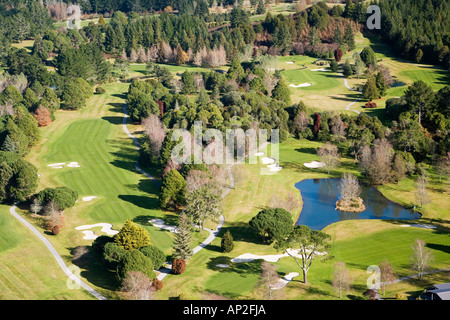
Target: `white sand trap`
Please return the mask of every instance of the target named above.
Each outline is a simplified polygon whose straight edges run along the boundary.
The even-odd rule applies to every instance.
[[[228,264],[217,264],[216,267],[223,268],[227,268],[231,266]]]
[[[326,163],[322,162],[314,161],[310,161],[312,162],[304,163],[305,168],[306,167],[311,168],[318,168],[326,166]]]
[[[297,85],[291,84],[288,86],[297,88],[300,87],[306,87],[311,86],[311,83],[304,83]]]
[[[270,171],[274,171],[275,172],[279,171],[283,169],[283,167],[275,166],[276,167],[272,167],[271,166]]]
[[[78,162],[71,162],[66,166],[71,167],[81,167]]]
[[[83,231],[81,232],[85,234],[85,237],[84,235],[83,239],[88,240],[95,240],[98,236],[92,231]]]
[[[274,290],[278,290],[284,287],[297,276],[300,274],[296,272],[292,272],[286,275],[276,283],[273,284],[269,287]]]
[[[63,166],[54,166],[51,168],[58,169],[63,168]]]
[[[79,226],[74,229],[79,230],[83,230],[90,229],[96,227],[101,227],[103,228],[99,231],[106,233],[108,235],[114,235],[118,233],[120,231],[114,230],[112,228],[112,224],[106,223],[98,223],[96,224]],[[92,232],[94,231],[84,231],[82,232],[86,235],[82,238],[85,239],[92,240],[98,237]]]
[[[268,262],[278,262],[281,258],[289,256],[289,254],[296,257],[301,258],[301,255],[298,254],[299,249],[287,249],[288,253],[281,254],[275,255],[259,255],[248,253],[246,253],[232,259],[231,258],[231,262],[238,263],[246,262],[250,262],[254,260],[262,259]],[[322,255],[326,254],[326,252],[315,252],[316,255]],[[307,250],[308,253],[311,250]]]
[[[401,225],[401,227],[416,227],[428,229],[436,229],[437,227],[432,225],[420,224],[403,224],[405,225]]]
[[[293,64],[296,62],[290,61],[288,61],[284,63],[288,64]]]
[[[264,152],[260,152],[253,154],[256,156],[260,156],[264,155]]]
[[[86,196],[88,197],[84,197],[83,196],[82,201],[90,201],[98,197],[94,196]]]
[[[325,68],[321,68],[319,69],[311,69],[311,71],[329,71]]]
[[[271,164],[275,162],[275,159],[267,157],[263,157],[262,159],[261,157],[261,162],[264,164]]]
[[[63,167],[61,166],[66,164],[64,163],[53,163],[55,164],[50,164],[46,166],[53,167]]]
[[[170,231],[171,232],[176,233],[177,228],[176,226],[166,225],[162,219],[152,219],[148,221],[153,224],[153,226],[166,230]]]

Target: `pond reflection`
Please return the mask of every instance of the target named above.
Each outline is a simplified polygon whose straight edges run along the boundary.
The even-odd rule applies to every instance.
[[[342,212],[335,209],[335,204],[340,195],[339,190],[339,185],[340,179],[307,179],[297,183],[295,187],[300,190],[303,203],[303,207],[296,225],[306,225],[315,230],[320,230],[332,223],[344,220],[353,219],[417,219],[421,217],[421,214],[405,208],[389,200],[380,193],[376,188],[371,185],[361,184],[361,196],[367,209],[359,213]]]

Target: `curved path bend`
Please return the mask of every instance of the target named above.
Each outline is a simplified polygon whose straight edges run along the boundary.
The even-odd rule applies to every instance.
[[[346,88],[352,91],[357,91],[355,92],[361,93],[361,92],[357,90],[350,87],[348,83],[348,81],[343,75],[343,73],[339,73],[337,74],[344,78],[344,86],[345,84]],[[353,101],[349,104],[346,106],[346,110],[349,110],[350,112],[350,107],[352,105],[358,101],[362,99],[362,94],[360,97]],[[351,110],[352,111],[358,114],[360,114],[360,111],[355,110]]]

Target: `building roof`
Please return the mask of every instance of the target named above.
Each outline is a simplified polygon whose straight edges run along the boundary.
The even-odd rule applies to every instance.
[[[429,290],[427,290],[427,292],[432,293],[438,296],[440,299],[445,300],[450,300],[450,283],[445,283],[443,284],[437,284],[433,286],[433,289]]]

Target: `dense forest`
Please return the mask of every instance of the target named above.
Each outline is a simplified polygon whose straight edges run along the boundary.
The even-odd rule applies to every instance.
[[[160,3],[145,8],[151,2],[127,1],[82,1],[85,12],[108,12],[108,23],[101,14],[97,23],[92,22],[80,29],[54,28],[53,24],[56,2],[46,2],[46,7],[35,1],[11,1],[0,4],[0,62],[3,70],[0,76],[0,146],[3,158],[1,199],[24,199],[35,190],[37,178],[36,170],[22,159],[39,140],[38,127],[50,125],[55,119],[54,112],[60,108],[75,110],[84,107],[86,99],[94,93],[102,94],[102,83],[126,79],[131,62],[147,63],[145,81],[136,78],[129,87],[127,102],[132,120],[145,123],[151,116],[155,128],[191,128],[194,121],[200,120],[207,126],[224,130],[231,127],[279,129],[282,142],[290,136],[335,143],[366,165],[364,169],[371,176],[369,164],[374,162],[377,154],[382,148],[389,156],[383,172],[390,172],[389,178],[372,182],[382,183],[398,179],[394,172],[413,173],[416,169],[415,162],[437,162],[449,152],[449,86],[435,92],[424,82],[415,82],[402,97],[387,100],[385,112],[392,121],[386,126],[377,117],[338,115],[328,112],[319,112],[301,102],[293,105],[290,99],[290,91],[277,68],[277,55],[302,54],[329,60],[332,72],[343,69],[344,76],[365,75],[368,79],[363,95],[369,102],[382,96],[392,83],[388,69],[377,63],[372,50],[368,47],[360,53],[353,53],[354,64],[340,62],[342,54],[355,49],[354,32],[364,30],[367,4],[349,1],[343,6],[328,7],[323,1],[287,16],[267,14],[260,23],[251,22],[249,11],[234,6],[229,13],[211,14],[190,14],[182,10],[179,3]],[[400,19],[398,12],[404,9],[399,1],[380,2],[383,10],[391,12],[382,20],[386,27],[376,32],[402,55],[420,62],[431,62],[448,65],[448,1],[423,2],[423,10],[405,10],[411,14]],[[141,161],[158,165],[167,170],[171,165],[167,160],[172,145],[167,141],[171,131],[153,142],[151,134],[143,141]],[[162,63],[210,67],[208,72],[184,72],[179,80]],[[181,12],[174,14],[167,11],[157,15],[141,15],[137,13],[165,8],[169,5]],[[33,40],[31,51],[11,44],[25,40]],[[420,12],[429,12],[428,18],[417,18]],[[216,68],[225,65],[230,67],[225,71]],[[27,179],[16,175],[27,174]]]

